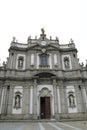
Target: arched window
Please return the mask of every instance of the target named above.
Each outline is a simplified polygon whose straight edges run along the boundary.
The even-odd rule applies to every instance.
[[[23,68],[24,61],[24,57],[22,56],[21,55],[18,59],[18,68],[21,69]]]
[[[69,107],[70,107],[74,108],[75,106],[75,99],[74,94],[75,93],[71,92],[70,91],[68,99],[69,101]]]
[[[64,57],[64,65],[66,69],[70,68],[70,62],[69,64],[70,60],[69,62],[69,57]]]

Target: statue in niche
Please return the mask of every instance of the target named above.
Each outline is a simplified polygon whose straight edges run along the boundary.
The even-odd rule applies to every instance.
[[[20,95],[16,95],[15,98],[15,106],[16,108],[20,108]]]
[[[69,64],[69,59],[70,58],[66,57],[65,56],[64,61],[65,68],[69,68],[70,67]]]
[[[71,95],[69,95],[69,106],[71,107],[75,107],[75,102],[74,97],[71,93]]]
[[[23,57],[19,57],[18,62],[18,68],[23,68],[23,64],[24,60],[23,62],[24,58]]]
[[[19,65],[22,69],[23,65],[23,60],[19,60]]]

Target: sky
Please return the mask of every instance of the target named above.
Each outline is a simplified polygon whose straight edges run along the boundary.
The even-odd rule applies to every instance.
[[[72,38],[74,40],[76,48],[77,48],[78,52],[78,57],[80,61],[81,62],[79,63],[84,62],[84,65],[87,58],[87,48],[86,50],[87,44],[87,0],[0,0],[0,62],[5,61],[6,61],[6,59],[9,55],[8,50],[13,37],[15,36],[18,41],[19,42],[23,43],[27,43],[27,39],[30,34],[33,39],[37,34],[38,39],[41,33],[41,28],[44,28],[46,34],[48,38],[49,38],[51,35],[54,40],[56,36],[59,38],[60,44],[68,44],[70,39]]]

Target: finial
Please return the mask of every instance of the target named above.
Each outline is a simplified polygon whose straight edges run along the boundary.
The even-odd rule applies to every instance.
[[[35,36],[35,39],[37,39],[37,36]]]
[[[50,40],[52,40],[52,36],[50,36]]]
[[[28,44],[31,40],[31,36],[29,36],[27,40]]]
[[[56,42],[57,40],[59,44],[59,39],[56,35]]]
[[[16,40],[16,43],[18,43],[18,40]]]
[[[81,64],[82,68],[84,65],[83,61]]]
[[[12,43],[13,42],[15,42],[16,38],[17,37],[13,37]]]

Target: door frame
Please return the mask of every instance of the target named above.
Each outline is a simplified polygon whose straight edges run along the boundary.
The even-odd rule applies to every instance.
[[[51,119],[54,118],[54,100],[53,89],[53,85],[38,85],[37,88],[37,115],[39,119],[40,117],[40,97],[49,96],[50,98],[50,105],[51,115]],[[43,89],[47,89],[48,93],[44,92],[46,93],[43,93]]]

